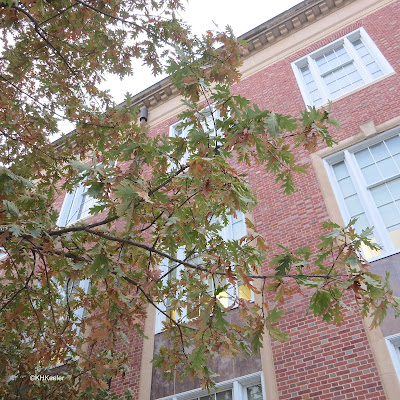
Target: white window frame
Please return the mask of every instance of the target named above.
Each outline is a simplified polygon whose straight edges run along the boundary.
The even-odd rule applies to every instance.
[[[312,76],[322,98],[322,103],[317,106],[320,107],[326,105],[330,100],[334,100],[348,95],[364,87],[372,82],[377,81],[394,72],[393,69],[369,36],[363,27],[362,27],[337,40],[293,62],[291,65],[306,106],[314,106],[313,101],[311,99],[302,74],[299,69],[308,65]],[[344,94],[340,94],[336,97],[332,97],[323,79],[315,61],[316,58],[341,45],[343,45],[347,53],[364,81],[363,84],[356,88],[351,88]],[[350,40],[356,40],[361,38],[361,40],[382,71],[383,75],[374,79],[362,62],[358,54]]]
[[[219,110],[215,108],[215,105],[211,105],[204,108],[197,113],[197,118],[201,119],[201,123],[204,130],[207,130],[208,126],[208,132],[214,131],[214,134],[211,135],[211,137],[219,136],[219,131],[215,130],[214,122],[220,119],[220,114]],[[181,120],[169,126],[169,137],[177,137],[177,131],[183,122]],[[181,137],[185,138],[187,136],[189,128],[185,127],[186,128],[182,128],[182,133]],[[214,120],[207,123],[209,116],[213,115]],[[214,126],[209,126],[212,124]]]
[[[73,287],[69,290],[71,290],[71,296],[75,296],[74,291],[79,288],[83,290],[85,294],[87,294],[89,290],[90,286],[90,281],[89,279],[80,280],[77,286],[76,289]],[[81,320],[84,318],[84,314],[85,310],[84,307],[79,307],[78,309],[74,311],[74,316]],[[66,291],[66,287],[64,286],[57,285],[58,287],[59,292],[62,292],[64,296]],[[71,282],[72,286],[75,283]]]
[[[184,121],[179,121],[169,126],[169,137],[179,137],[186,138],[188,133],[188,127],[183,128],[185,127],[180,128],[180,126],[183,122]],[[179,168],[179,165],[184,165],[187,163],[189,155],[188,151],[186,151],[182,158],[179,161],[177,166],[175,162],[170,162],[168,167],[168,171],[170,171],[176,168]],[[182,129],[182,134],[180,135],[177,134],[178,129]]]
[[[80,221],[82,221],[92,216],[90,213],[90,209],[94,206],[99,205],[99,200],[96,199],[87,194],[89,187],[82,182],[74,188],[71,192],[66,192],[62,206],[60,210],[59,217],[57,222],[57,226],[68,226]],[[85,213],[82,213],[82,210],[86,202],[92,202],[92,205],[87,209]],[[110,166],[116,166],[117,162],[116,161],[112,161],[107,164]],[[69,215],[73,215],[75,214],[78,216],[68,221],[67,219]],[[101,166],[102,162],[96,165]],[[86,196],[88,200],[84,201]]]
[[[323,160],[337,201],[343,218],[346,225],[350,220],[350,216],[338,183],[334,174],[332,166],[341,161],[345,161],[346,166],[350,175],[352,182],[356,189],[360,201],[364,209],[370,227],[374,227],[374,234],[377,242],[384,247],[381,251],[380,255],[367,260],[371,262],[400,252],[400,249],[395,249],[391,240],[371,194],[369,188],[393,179],[396,179],[400,174],[396,174],[388,179],[384,179],[377,184],[367,185],[360,169],[354,155],[357,152],[400,134],[400,125],[388,131],[350,147],[347,149],[333,155],[329,156]]]
[[[248,400],[247,393],[247,388],[256,385],[261,384],[262,392],[263,396],[263,400],[267,400],[266,398],[264,386],[264,381],[262,372],[258,372],[243,376],[216,384],[216,389],[209,392],[207,390],[197,389],[189,391],[158,399],[159,400],[196,400],[201,397],[210,395],[227,390],[232,389],[232,400]]]
[[[83,307],[79,307],[78,309],[74,311],[73,315],[80,321],[82,321],[85,317],[85,308]],[[78,287],[82,289],[87,294],[89,290],[90,286],[90,279],[86,279],[79,282]],[[81,332],[80,331],[80,327],[77,327],[75,323],[73,323],[73,327],[76,327],[76,331],[76,335],[78,336]],[[67,364],[57,360],[55,367],[59,367]],[[59,290],[65,290],[65,288],[64,288],[59,285]],[[77,350],[73,346],[72,349]],[[71,294],[74,295],[74,293]],[[75,356],[78,357],[80,356]]]
[[[399,380],[400,382],[400,333],[397,333],[399,334],[392,335],[385,338],[386,343],[388,347],[389,352],[391,356],[393,364]]]
[[[64,198],[63,204],[60,211],[59,216],[57,223],[57,226],[68,226],[77,222],[85,219],[92,216],[89,212],[90,208],[84,213],[82,213],[82,209],[84,206],[85,201],[85,197],[88,197],[87,201],[91,201],[94,200],[92,207],[98,203],[98,201],[87,194],[88,187],[81,183],[71,192],[67,192]],[[70,215],[74,218],[67,219]],[[73,217],[76,213],[76,218]]]
[[[227,215],[228,223],[219,233],[223,240],[226,241],[235,240],[233,233],[233,224],[235,220],[233,215]],[[156,311],[155,326],[155,334],[162,333],[164,326],[163,322],[167,321],[166,320],[166,316],[158,310]],[[242,282],[238,281],[235,286],[229,285],[227,290],[227,294],[228,298],[232,298],[239,295],[239,287]],[[176,258],[180,260],[185,260],[185,252],[183,247],[180,247],[177,252]],[[246,215],[240,212],[242,215],[242,219],[240,219],[243,228],[242,237],[243,237],[247,234],[245,221]],[[168,260],[164,260],[166,261],[160,265],[160,269],[162,270],[164,275],[168,270],[169,264]],[[179,265],[176,269],[176,279],[180,279],[181,270],[182,271],[186,268],[182,265]],[[163,311],[167,311],[167,307],[163,304],[158,304],[158,307]],[[250,292],[252,297],[251,301],[254,301],[254,293]],[[163,279],[167,280],[168,276]]]
[[[204,108],[196,114],[200,120],[201,118],[201,123],[204,130],[208,130],[209,133],[214,132],[210,135],[210,139],[220,135],[220,131],[216,131],[213,122],[208,123],[208,116],[213,114],[214,118],[214,121],[220,119],[220,115],[219,110],[218,111],[213,104]],[[186,138],[188,134],[189,127],[185,127],[179,128],[183,122],[181,120],[169,126],[169,137],[178,137],[177,133],[178,129],[182,129],[182,133],[179,137]],[[184,165],[186,164],[189,156],[190,155],[186,152],[182,158],[179,162],[179,164]],[[170,165],[170,169],[176,166],[172,162]],[[213,127],[208,125],[213,124]]]

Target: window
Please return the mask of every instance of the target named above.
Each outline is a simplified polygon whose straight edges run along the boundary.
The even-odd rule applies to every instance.
[[[205,108],[197,113],[197,117],[200,122],[202,127],[206,133],[208,133],[211,137],[215,137],[219,135],[219,131],[216,131],[215,126],[215,121],[220,119],[220,115],[219,111],[214,106],[210,106]],[[183,121],[178,121],[178,122],[170,126],[169,136],[174,137],[186,137],[188,132],[188,128],[181,127]]]
[[[215,129],[215,121],[219,119],[220,117],[219,111],[214,108],[214,106],[210,106],[203,109],[202,111],[198,112],[197,117],[200,122],[203,129],[209,136],[209,138],[214,138],[220,135],[220,132]],[[170,126],[169,133],[169,137],[183,138],[187,138],[189,127],[182,127],[182,121],[178,121],[178,122]],[[187,163],[189,155],[188,150],[180,160],[178,164],[183,165]],[[170,168],[175,168],[180,166],[172,163]]]
[[[400,333],[385,338],[393,363],[399,379],[400,381]]]
[[[258,372],[253,374],[252,374],[235,379],[219,383],[216,386],[216,390],[210,393],[206,390],[198,389],[178,394],[158,400],[265,400],[265,397],[263,389],[262,374]]]
[[[182,121],[178,121],[178,122],[170,126],[169,136],[171,137],[182,138],[186,138],[187,136],[187,128],[184,128],[180,125],[182,125]],[[179,162],[171,162],[169,166],[169,170],[176,169],[177,169],[181,166],[186,164],[188,160],[189,154],[187,150]]]
[[[394,71],[363,28],[357,30],[293,63],[292,67],[304,99],[307,105],[319,106],[339,97]]]
[[[60,213],[59,218],[57,225],[60,226],[67,226],[77,221],[85,218],[89,216],[91,207],[95,206],[97,203],[96,199],[90,197],[87,193],[88,187],[81,184],[71,192],[66,194]]]
[[[64,305],[67,309],[68,302],[72,300],[77,294],[78,288],[82,289],[85,293],[88,293],[90,285],[90,281],[87,279],[80,281],[76,281],[74,282],[69,279],[61,286],[55,282],[57,289],[59,297],[58,301],[60,305]],[[74,311],[74,317],[81,321],[84,318],[85,312],[84,308],[80,307]]]
[[[367,227],[374,227],[374,233],[373,237],[379,244],[383,246],[383,250],[376,252],[372,252],[368,249],[363,249],[365,257],[370,260],[400,251],[400,126],[381,135],[352,147],[342,152],[329,157],[325,160],[335,193],[344,219],[346,223],[353,218],[358,218],[355,227],[359,233]]]
[[[238,297],[247,300],[253,300],[253,294],[250,289],[239,281],[235,286],[228,284],[225,279],[221,277],[206,282],[209,292],[213,292],[219,288],[224,288],[227,290],[219,291],[217,297],[222,306],[225,307],[232,305],[232,298]],[[224,241],[238,240],[246,235],[245,215],[241,212],[237,212],[236,217],[232,215],[228,215],[228,224],[221,230],[220,235]],[[160,269],[165,272],[171,271],[165,279],[180,279],[180,274],[184,267],[181,265],[177,267],[176,263],[165,260]],[[155,333],[162,332],[164,322],[166,318],[161,312],[157,311],[155,329]],[[159,304],[160,308],[173,318],[176,318],[176,310],[171,307],[167,304]],[[176,257],[177,259],[181,260],[185,259],[185,253],[183,248],[179,248]],[[180,310],[184,317],[190,318],[190,311],[186,310]],[[196,264],[196,258],[192,258],[191,262]]]

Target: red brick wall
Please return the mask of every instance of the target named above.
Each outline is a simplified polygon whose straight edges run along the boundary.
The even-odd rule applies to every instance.
[[[358,316],[352,313],[347,313],[345,323],[340,327],[335,327],[322,323],[317,319],[310,316],[305,316],[307,304],[303,296],[297,295],[292,300],[288,307],[283,326],[291,335],[290,343],[272,342],[279,395],[280,400],[321,399],[334,400],[345,399],[385,399],[382,388],[361,320]]]
[[[118,343],[115,350],[118,352],[123,351],[128,355],[129,359],[128,365],[130,369],[124,377],[119,376],[112,379],[111,386],[111,390],[119,396],[123,395],[127,389],[131,389],[134,394],[134,399],[138,399],[141,362],[143,345],[143,338],[134,330],[128,333],[127,334],[128,340],[126,344]]]
[[[272,342],[278,389],[280,399],[385,399],[384,394],[362,322],[357,314],[349,312],[343,325],[339,328],[325,324],[306,314],[309,294],[295,295],[285,307],[287,311],[281,326],[292,337],[289,343]],[[394,69],[400,71],[400,30],[395,27],[400,18],[400,3],[388,6],[331,35],[246,79],[235,87],[235,91],[249,98],[261,106],[280,113],[297,114],[298,110],[304,108],[304,103],[290,64],[294,61],[358,28],[363,27]],[[257,193],[258,205],[253,212],[257,230],[267,239],[268,244],[280,243],[295,248],[312,243],[321,231],[321,221],[329,218],[314,172],[310,169],[307,175],[298,176],[295,181],[300,191],[290,196],[285,196],[275,183],[273,179],[260,169],[247,169],[251,184]],[[359,126],[372,118],[377,125],[400,115],[399,91],[400,85],[399,75],[395,74],[333,103],[332,116],[340,120],[342,128],[332,132],[338,141],[361,132]],[[300,149],[296,157],[304,162],[309,162],[309,156]]]

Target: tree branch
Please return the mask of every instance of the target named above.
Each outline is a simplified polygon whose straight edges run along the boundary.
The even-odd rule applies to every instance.
[[[39,23],[38,24],[39,27],[44,24],[45,24],[55,18],[63,14],[70,9],[78,5],[78,3],[74,3],[64,9],[60,10],[58,13]]]
[[[24,14],[34,25],[35,30],[40,37],[51,47],[66,66],[69,71],[74,75],[76,75],[76,73],[69,64],[69,63],[66,59],[61,53],[48,39],[44,34],[46,32],[39,26],[40,22],[37,20],[29,13],[22,8],[14,4],[12,7],[13,8],[18,11]]]
[[[23,291],[26,290],[31,279],[34,274],[34,268],[33,268],[30,274],[23,287],[13,294],[11,298],[0,308],[0,313],[5,309],[6,309],[9,304]]]

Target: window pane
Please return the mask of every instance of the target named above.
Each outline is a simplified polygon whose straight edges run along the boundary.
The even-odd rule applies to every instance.
[[[379,207],[386,204],[391,202],[392,201],[390,193],[388,187],[385,185],[381,185],[371,190],[371,193],[374,199],[377,206]]]
[[[389,227],[396,223],[400,223],[400,213],[396,206],[394,202],[378,207],[379,212],[386,227]]]
[[[366,149],[356,153],[355,154],[356,159],[360,167],[362,168],[366,166],[370,165],[374,163],[374,161],[368,148]]]
[[[369,185],[378,181],[382,178],[382,177],[378,169],[375,164],[366,167],[361,170],[367,185]]]
[[[305,70],[304,67],[302,70],[304,79],[306,83],[307,84],[313,82],[314,82],[313,78],[310,71],[309,70],[307,66]]]
[[[238,287],[238,294],[239,298],[241,298],[247,300],[252,300],[252,295],[251,291],[247,286],[240,284]]]
[[[299,69],[302,75],[308,92],[310,96],[313,103],[314,104],[319,104],[323,101],[322,100],[320,93],[315,82],[308,65],[305,66]]]
[[[382,252],[381,250],[372,250],[363,244],[362,243],[361,248],[366,259],[369,260],[376,257],[380,256]],[[371,239],[372,243],[377,243],[376,239],[373,236]]]
[[[167,315],[174,320],[176,320],[176,310],[171,308],[170,308],[166,310]],[[166,320],[169,321],[169,320],[170,319]]]
[[[231,215],[227,216],[228,224],[222,229],[220,233],[222,237],[225,241],[234,240],[238,240],[242,238],[242,237],[246,235],[246,228],[244,214],[238,210],[236,218]]]
[[[360,56],[366,56],[364,55],[369,54],[368,50],[366,49],[364,45],[361,41],[361,39],[358,39],[352,42],[353,45],[356,49]]]
[[[339,181],[339,186],[343,195],[345,198],[355,194],[356,192],[356,190],[354,186],[350,177],[348,177]]]
[[[347,53],[342,45],[334,49],[329,51],[323,55],[315,59],[317,65],[321,74],[323,74],[337,67],[346,62],[350,61],[351,59]]]
[[[333,169],[337,180],[340,180],[349,176],[349,174],[346,166],[344,162],[344,161],[341,162],[333,166]]]
[[[345,202],[348,209],[349,213],[351,217],[355,216],[364,212],[363,208],[359,199],[357,195],[353,195],[345,199]]]
[[[356,68],[353,62],[337,69],[322,77],[323,78],[330,92],[335,98],[359,86],[364,83],[364,82]]]
[[[215,400],[215,394],[211,394],[213,395],[208,395],[200,397],[200,400]]]
[[[330,69],[328,64],[325,58],[325,56],[321,56],[315,59],[315,60],[320,72],[323,73],[324,73]]]
[[[382,75],[383,75],[383,73],[378,65],[368,50],[365,46],[361,39],[358,39],[352,42],[352,43],[356,50],[362,62],[365,66],[374,79]]]
[[[262,392],[261,384],[258,384],[247,388],[247,394],[248,400],[261,400],[263,399]]]
[[[340,82],[337,82],[335,77],[333,73],[329,75],[328,75],[325,77],[324,78],[327,84],[327,86],[331,95],[337,94],[340,93],[341,89]],[[327,82],[329,78],[330,82],[331,81],[330,83]]]
[[[216,296],[217,300],[221,303],[221,305],[225,308],[229,307],[230,303],[230,297],[227,291],[223,291],[219,293]]]
[[[81,209],[80,211],[77,219],[82,219],[88,217],[90,214],[90,209],[94,206],[95,206],[97,202],[96,199],[92,198],[92,197],[85,193],[82,198],[82,202]]]
[[[317,105],[315,106],[322,104],[323,102],[318,90],[314,91],[315,92],[310,93],[311,99],[314,105]]]
[[[65,226],[69,224],[71,219],[71,209],[73,205],[76,194],[76,189],[71,193],[66,193],[60,213],[58,224],[60,226]]]
[[[382,179],[391,177],[400,172],[400,140],[399,135],[395,137],[384,141],[359,152],[355,153],[356,160],[361,168],[364,177],[366,181],[367,185],[377,182]],[[394,162],[399,160],[399,165]]]
[[[232,216],[232,236],[233,240],[238,240],[242,238],[242,237],[246,235],[246,231],[245,218],[243,213],[241,212],[237,212],[237,216],[236,218]]]
[[[71,301],[73,298],[76,291],[79,286],[79,282],[74,282],[69,279],[63,284],[65,285],[62,286],[56,283],[57,290],[59,297],[60,295],[60,301],[59,299],[60,304],[67,305],[67,302]]]
[[[184,133],[183,135],[184,132],[182,128],[179,128],[175,127],[174,129],[173,136],[178,137],[184,137]]]
[[[392,155],[400,153],[400,136],[396,135],[398,136],[396,136],[385,141],[387,146],[389,150]]]
[[[232,400],[232,390],[227,390],[222,392],[216,393],[216,400]]]
[[[394,200],[399,200],[400,198],[400,178],[395,179],[387,183],[387,186]]]
[[[379,161],[389,157],[389,153],[384,143],[385,142],[382,142],[378,144],[370,147],[371,152],[375,160],[375,161]]]
[[[397,179],[370,190],[372,194],[386,228],[387,228],[390,238],[395,248],[399,248],[400,244],[400,201],[398,200],[400,197],[400,178]]]
[[[400,224],[397,224],[389,230],[389,235],[391,239],[395,249],[399,249],[400,247]]]
[[[372,226],[369,222],[367,218],[365,213],[363,213],[356,216],[352,216],[358,219],[357,220],[355,224],[355,228],[356,232],[360,233],[367,228]]]
[[[377,165],[384,179],[392,176],[396,173],[398,172],[398,171],[397,167],[392,158],[388,158],[386,159],[378,162]]]
[[[318,95],[317,86],[315,82],[314,81],[310,81],[312,82],[307,83],[307,88],[310,93],[312,93],[316,92],[316,95]]]
[[[396,163],[397,167],[400,168],[400,154],[396,154],[398,155],[394,155],[393,158]]]

